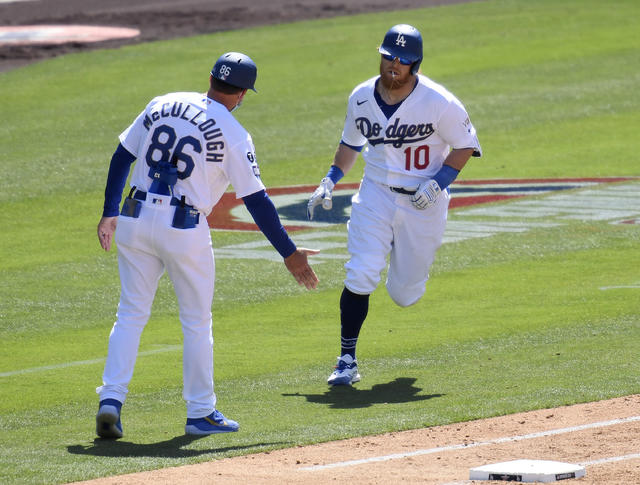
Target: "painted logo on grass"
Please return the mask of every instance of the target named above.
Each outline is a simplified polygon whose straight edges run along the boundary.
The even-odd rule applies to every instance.
[[[574,178],[552,179],[508,179],[465,181],[458,181],[452,184],[450,209],[454,210],[466,207],[478,206],[492,202],[522,199],[532,195],[554,193],[635,179],[628,177],[614,178]],[[324,227],[347,223],[351,208],[351,198],[358,189],[358,184],[339,184],[333,194],[333,208],[328,212],[317,206],[314,215],[314,221],[308,221],[306,215],[306,205],[309,197],[317,186],[313,185],[271,188],[266,189],[278,210],[282,223],[288,231]],[[241,200],[236,198],[234,193],[228,192],[222,198],[208,218],[210,227],[221,230],[234,230],[259,231]],[[627,218],[624,223],[633,223],[638,218]]]

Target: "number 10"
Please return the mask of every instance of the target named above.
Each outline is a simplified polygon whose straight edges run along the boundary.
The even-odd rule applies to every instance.
[[[426,168],[429,164],[429,145],[421,145],[423,146],[416,147],[412,155],[412,147],[408,147],[404,150],[405,156],[405,170],[410,171],[413,166],[417,170],[422,170]]]

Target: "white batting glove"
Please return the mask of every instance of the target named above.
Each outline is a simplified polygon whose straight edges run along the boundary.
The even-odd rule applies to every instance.
[[[322,179],[320,184],[310,198],[307,207],[307,215],[309,220],[312,220],[314,212],[316,206],[322,204],[323,209],[328,210],[332,209],[332,191],[335,185],[331,179],[327,177]]]
[[[441,191],[440,187],[436,181],[431,179],[419,185],[415,194],[411,197],[411,201],[416,208],[423,210],[435,204],[439,195],[440,195]]]

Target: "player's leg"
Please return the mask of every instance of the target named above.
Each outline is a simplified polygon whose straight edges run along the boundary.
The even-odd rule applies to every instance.
[[[391,225],[393,210],[391,199],[381,186],[364,180],[358,193],[353,197],[351,217],[348,226],[348,249],[351,257],[345,265],[346,271],[345,286],[340,299],[341,339],[340,354],[335,370],[328,379],[329,385],[351,384],[361,379],[357,369],[356,347],[360,331],[368,313],[369,296],[380,282],[380,275],[386,264],[386,256],[391,249],[392,236]]]
[[[188,434],[208,434],[232,431],[237,431],[239,425],[234,421],[225,418],[216,408],[213,374],[213,343],[211,307],[214,293],[215,267],[210,234],[206,219],[201,217],[202,221],[193,229],[171,229],[164,246],[167,270],[175,289],[180,310],[180,317],[184,339],[183,364],[183,395],[187,408],[187,424],[185,429]]]
[[[409,306],[416,303],[423,295],[425,291],[430,268],[434,261],[436,252],[442,242],[446,224],[449,199],[448,192],[444,191],[441,195],[437,203],[429,209],[423,211],[410,208],[398,212],[394,224],[394,244],[391,252],[387,277],[386,286],[389,294],[396,304],[403,307]]]
[[[341,351],[334,369],[327,381],[329,385],[350,385],[361,380],[355,356],[356,346],[360,330],[368,312],[368,307],[369,295],[359,295],[352,292],[345,287],[341,295],[340,302],[341,342]]]
[[[360,331],[368,313],[369,299],[369,294],[362,295],[354,293],[345,287],[341,295],[340,302],[341,340],[341,356],[350,355],[354,360],[356,357],[356,345]]]

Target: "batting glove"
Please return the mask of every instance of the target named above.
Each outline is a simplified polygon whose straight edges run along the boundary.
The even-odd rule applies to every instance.
[[[411,197],[411,201],[416,208],[423,210],[435,204],[441,192],[441,188],[435,180],[431,179],[420,184],[415,194]]]
[[[309,220],[312,220],[314,212],[316,206],[322,204],[323,209],[328,210],[332,209],[332,191],[335,185],[333,181],[330,178],[326,177],[322,179],[320,184],[310,198],[307,207],[307,215]]]

